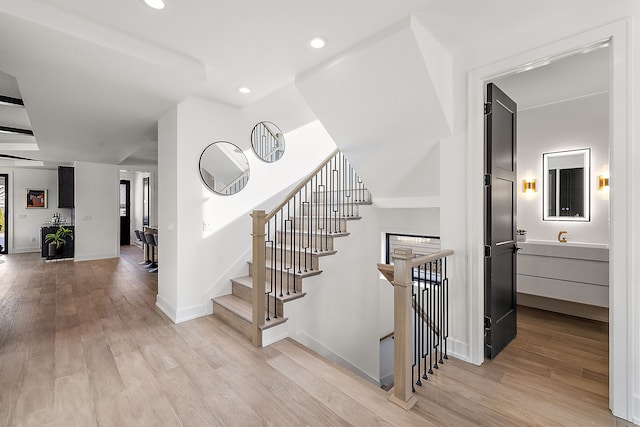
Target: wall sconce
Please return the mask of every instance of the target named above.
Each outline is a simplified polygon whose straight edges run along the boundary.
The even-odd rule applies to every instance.
[[[598,175],[599,186],[599,190],[602,191],[609,188],[609,178],[608,176],[600,175],[599,177]]]
[[[532,193],[537,191],[536,188],[536,179],[532,179],[528,178],[523,180],[523,192],[526,193]]]

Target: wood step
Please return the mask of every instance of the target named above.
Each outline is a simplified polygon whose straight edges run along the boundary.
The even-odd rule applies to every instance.
[[[340,200],[341,201],[335,201],[331,203],[315,203],[311,204],[307,203],[303,204],[300,210],[302,216],[306,216],[310,215],[309,212],[315,216],[328,216],[330,212],[336,213],[340,216],[348,218],[349,217],[359,217],[359,212],[358,208],[360,204],[351,203]]]
[[[292,268],[288,270],[284,269],[277,265],[272,267],[270,262],[266,264],[266,276],[267,286],[269,286],[272,281],[279,293],[282,285],[282,293],[286,293],[288,284],[290,293],[295,289],[296,292],[302,292],[302,279],[308,277],[319,275],[323,270],[310,270],[306,272],[302,271],[299,273]],[[248,260],[250,276],[252,275],[253,267],[253,262]]]
[[[322,252],[327,251],[332,252],[334,249],[334,244],[333,239],[347,236],[351,233],[343,232],[327,233],[321,232],[295,230],[291,231],[290,230],[286,232],[278,231],[276,235],[277,242],[281,242],[285,239],[287,244],[290,242],[290,239],[295,238],[296,245],[301,246],[309,245],[309,241],[311,240],[311,245],[315,251]]]
[[[279,244],[274,247],[268,244],[265,249],[265,255],[267,260],[279,262],[283,260],[286,265],[300,265],[302,270],[319,270],[319,258],[321,257],[335,254],[337,251],[314,251],[309,248],[307,249],[290,245],[292,242],[285,242],[285,245]]]
[[[324,230],[330,233],[338,232],[342,233],[347,231],[347,222],[349,221],[362,219],[359,217],[309,217],[302,216],[298,217],[292,217],[288,218],[293,222],[289,225],[287,225],[287,229],[291,229],[303,231],[310,231],[319,232],[320,230]]]
[[[366,188],[354,189],[350,189],[334,191],[329,191],[313,192],[312,195],[314,203],[324,203],[324,202],[338,199],[341,200],[353,199],[350,203],[361,204],[372,204],[370,192]]]
[[[228,324],[246,336],[251,338],[252,332],[252,304],[234,295],[230,294],[212,298],[213,306],[213,315],[224,320]],[[261,330],[265,330],[283,323],[289,319],[280,316],[276,318],[270,317],[269,321],[265,320],[265,324],[261,326]]]
[[[284,314],[284,303],[304,297],[307,293],[303,292],[290,292],[288,296],[284,291],[282,296],[275,290],[268,295],[269,301],[268,308],[273,313],[275,307],[276,311],[279,316]],[[252,276],[242,276],[231,279],[232,283],[232,294],[251,304],[253,299],[252,292]]]

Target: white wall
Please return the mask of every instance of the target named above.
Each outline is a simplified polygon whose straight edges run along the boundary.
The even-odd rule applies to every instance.
[[[178,134],[178,106],[175,106],[164,115],[158,122],[158,189],[162,189],[158,193],[158,221],[159,255],[158,288],[157,305],[175,322],[178,303],[178,231],[177,227],[178,221]]]
[[[235,275],[246,274],[246,264],[250,251],[250,221],[249,212],[308,173],[336,147],[318,122],[296,129],[291,129],[281,126],[286,138],[286,151],[281,160],[272,164],[264,163],[253,154],[250,147],[250,134],[258,114],[255,110],[245,112],[241,110],[194,97],[186,100],[160,120],[159,133],[159,185],[162,191],[159,195],[159,210],[160,258],[158,306],[177,322],[211,313],[211,297],[226,293],[231,289],[229,279]],[[211,193],[203,184],[199,176],[198,161],[203,148],[216,141],[233,142],[243,150],[250,163],[250,176],[247,186],[240,192],[232,196],[222,196]],[[268,119],[279,125],[279,109],[273,108]],[[166,244],[173,246],[165,251]]]
[[[374,206],[360,206],[361,220],[349,221],[347,225],[350,236],[335,239],[334,244],[337,254],[320,258],[321,274],[304,280],[302,286],[307,295],[303,298],[287,303],[285,307],[285,314],[290,320],[283,325],[283,334],[291,337],[329,358],[342,364],[375,382],[380,380],[380,338],[393,330],[393,286],[380,276],[375,264],[382,262],[385,232],[427,235],[439,235],[438,209],[381,209]]]
[[[609,192],[598,190],[598,175],[609,172],[609,129],[607,109],[609,93],[604,93],[518,112],[518,146],[517,161],[518,167],[517,192],[518,212],[517,222],[518,228],[527,229],[527,239],[542,240],[555,240],[560,230],[568,231],[567,237],[570,241],[609,244]],[[591,148],[591,197],[590,204],[591,218],[590,222],[542,221],[543,181],[542,170],[542,153]],[[531,178],[536,178],[537,193],[522,193],[522,182],[530,170]]]
[[[7,200],[10,204],[7,214],[9,221],[8,227],[9,239],[7,246],[9,253],[39,252],[41,247],[40,238],[40,227],[47,221],[51,220],[53,213],[57,212],[71,220],[71,209],[57,209],[58,197],[57,170],[14,168],[0,168],[0,173],[5,173],[9,175],[9,199]],[[26,209],[26,188],[33,189],[48,189],[47,209],[34,208]]]
[[[481,89],[476,86],[477,79],[489,78],[533,59],[539,52],[541,58],[551,53],[547,47],[553,44],[558,52],[577,47],[569,44],[573,40],[590,41],[585,32],[629,16],[633,17],[631,24],[636,27],[640,16],[639,3],[626,1],[606,3],[590,1],[588,5],[552,2],[529,4],[514,2],[513,8],[522,8],[511,15],[514,26],[508,29],[518,36],[502,37],[507,29],[496,32],[492,26],[470,32],[474,39],[468,39],[464,50],[456,58],[454,90],[456,94],[453,108],[462,116],[469,112],[474,115],[463,117],[456,124],[453,137],[441,140],[441,192],[442,196],[441,217],[443,244],[457,252],[460,268],[452,272],[455,282],[468,284],[457,297],[450,296],[460,314],[451,322],[467,326],[450,332],[469,345],[468,358],[476,363],[483,361],[482,349],[482,318],[470,315],[481,309],[483,298],[480,279],[482,239],[481,211],[483,190],[481,173],[476,173],[482,161],[482,149],[479,144],[482,126],[481,114],[475,114],[482,102]],[[617,140],[618,154],[611,160],[612,176],[611,202],[612,216],[612,248],[616,249],[615,240],[622,243],[617,249],[619,257],[611,272],[619,283],[616,299],[621,305],[611,330],[615,351],[611,354],[612,370],[611,406],[615,415],[640,422],[640,370],[636,362],[640,356],[640,331],[637,310],[628,309],[640,305],[640,292],[638,288],[639,266],[628,261],[638,258],[640,251],[640,199],[627,190],[627,185],[636,189],[640,183],[640,150],[629,141],[640,132],[640,124],[635,120],[628,127],[620,126],[610,130]],[[625,117],[636,117],[634,108],[640,99],[637,69],[640,65],[637,47],[640,43],[640,33],[634,30],[629,49],[633,69],[613,68],[618,82],[630,82],[632,91],[618,92],[618,107],[623,119],[615,119],[621,126]],[[528,8],[554,11],[544,16],[544,31],[539,31],[540,23],[532,20]],[[455,18],[447,19],[434,12],[429,17],[432,25],[438,26],[440,22],[452,22]],[[622,29],[615,29],[619,38],[627,36],[626,24],[622,24]],[[451,43],[452,49],[459,49],[459,40]],[[576,8],[589,10],[589,13],[576,13]],[[620,174],[617,184],[614,176],[616,167]],[[615,222],[615,211],[623,221]],[[460,168],[463,157],[467,168]],[[466,175],[470,169],[474,176]],[[633,102],[625,100],[628,95]]]
[[[75,162],[75,218],[76,216],[74,241],[75,247],[75,260],[79,261],[117,257],[119,253],[119,174],[117,166],[104,164],[84,162]]]

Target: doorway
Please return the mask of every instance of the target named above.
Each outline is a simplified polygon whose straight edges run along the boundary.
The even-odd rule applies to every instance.
[[[130,245],[130,236],[131,232],[130,228],[131,220],[131,214],[130,187],[131,185],[129,180],[121,180],[120,183],[119,199],[120,215],[120,245]]]
[[[8,174],[0,174],[0,254],[8,254],[8,248],[7,248],[9,239],[8,236],[8,203],[9,199],[8,190]]]
[[[579,262],[581,249],[576,247],[573,242],[588,244],[598,251],[598,259],[606,260],[609,241],[609,208],[608,189],[598,189],[597,178],[609,172],[609,116],[608,103],[610,74],[610,41],[606,40],[558,57],[546,59],[492,79],[489,89],[495,84],[517,102],[517,150],[503,150],[493,155],[501,158],[517,151],[517,177],[515,181],[517,208],[516,222],[509,222],[509,242],[516,243],[516,228],[521,231],[517,273],[517,304],[595,320],[608,320],[607,263],[599,261],[583,266],[594,270],[587,276],[572,272],[572,266]],[[552,245],[562,230],[564,245],[562,256],[539,256]],[[496,335],[497,319],[493,321],[486,336]],[[495,280],[496,273],[485,265],[485,274]],[[550,206],[556,206],[553,215],[548,210]],[[537,186],[525,186],[530,182],[537,182]],[[495,113],[487,115],[488,121]]]
[[[610,100],[610,171],[612,191],[610,201],[611,211],[610,236],[616,236],[611,241],[609,255],[609,283],[616,283],[615,287],[609,287],[609,325],[617,324],[615,328],[609,328],[610,382],[610,408],[615,415],[629,419],[634,386],[633,382],[640,374],[640,367],[632,362],[634,346],[638,344],[637,325],[633,322],[629,308],[640,303],[640,298],[633,289],[637,274],[631,263],[632,237],[627,225],[639,222],[631,214],[627,200],[633,199],[632,186],[633,178],[629,164],[640,161],[640,155],[631,150],[632,143],[630,135],[631,121],[629,76],[631,71],[629,21],[621,20],[544,46],[474,70],[468,73],[469,138],[467,147],[470,171],[467,176],[468,200],[467,221],[469,232],[468,246],[470,279],[474,284],[469,295],[470,319],[470,337],[469,360],[476,364],[483,364],[483,316],[484,302],[482,296],[483,263],[484,259],[482,218],[478,218],[475,213],[482,210],[483,202],[482,192],[484,131],[483,122],[484,84],[504,72],[544,58],[575,50],[602,40],[612,39],[611,52],[612,62]]]

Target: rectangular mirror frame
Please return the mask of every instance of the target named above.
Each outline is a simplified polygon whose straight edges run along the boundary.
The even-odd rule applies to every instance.
[[[548,221],[577,221],[586,222],[590,221],[590,183],[591,179],[590,170],[590,148],[585,149],[571,150],[558,152],[546,153],[543,154],[543,170],[542,174],[543,182],[543,220]],[[584,216],[553,216],[549,215],[549,197],[550,193],[549,184],[549,160],[553,158],[568,156],[574,156],[577,155],[583,155],[584,172],[583,176],[584,180]]]

